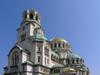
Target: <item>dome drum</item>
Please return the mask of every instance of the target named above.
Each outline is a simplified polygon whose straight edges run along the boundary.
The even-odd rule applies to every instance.
[[[67,64],[74,64],[72,65],[79,64],[83,64],[84,66],[84,61],[79,55],[75,54],[71,53],[73,54],[69,54],[67,57]]]
[[[66,49],[70,50],[71,47],[69,43],[65,40],[61,38],[54,38],[50,40],[50,44],[52,49]]]

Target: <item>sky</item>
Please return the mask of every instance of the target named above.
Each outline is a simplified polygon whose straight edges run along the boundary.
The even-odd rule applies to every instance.
[[[45,34],[45,37],[49,40],[56,37],[57,37],[58,34],[60,38],[63,38],[68,41],[71,46],[71,51],[76,54],[80,55],[85,61],[86,68],[87,67],[88,67],[90,71],[90,75],[100,75],[100,0],[0,0],[0,40],[0,75],[2,75],[4,71],[3,68],[3,67],[7,66],[8,62],[8,58],[7,56],[9,52],[14,45],[17,39],[17,33],[16,29],[18,29],[22,20],[22,12],[27,9],[31,9],[32,8],[40,13],[41,17],[41,25],[44,30]]]

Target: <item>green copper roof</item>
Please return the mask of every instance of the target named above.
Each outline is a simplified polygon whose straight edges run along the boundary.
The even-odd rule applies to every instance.
[[[87,69],[87,67],[85,67],[84,66],[83,71],[86,71]]]
[[[55,65],[51,68],[60,67],[64,67],[64,65],[60,64],[56,64],[58,65]]]
[[[27,63],[32,65],[34,64],[30,61],[26,61],[21,64]]]
[[[53,51],[51,49],[51,54],[55,55],[55,56],[59,57],[58,54],[57,54]]]
[[[32,37],[34,38],[37,39],[41,39],[46,40],[48,39],[46,38],[41,34],[36,34]]]
[[[67,57],[68,59],[77,58],[81,58],[79,55],[75,54],[71,53],[73,54],[69,54]]]

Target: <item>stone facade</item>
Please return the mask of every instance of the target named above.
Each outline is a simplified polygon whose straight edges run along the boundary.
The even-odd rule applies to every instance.
[[[21,21],[20,28],[17,29],[17,41],[13,47],[10,51],[8,55],[8,66],[6,67],[4,67],[4,75],[40,75],[55,74],[60,75],[64,74],[69,75],[90,75],[89,70],[84,64],[84,59],[82,59],[79,55],[71,53],[71,47],[69,43],[65,40],[61,38],[57,37],[58,38],[54,38],[49,41],[47,39],[44,35],[45,34],[43,28],[42,28],[40,23],[41,17],[39,13],[33,9],[30,9],[23,11],[22,16],[23,20]],[[71,67],[68,67],[69,66]]]

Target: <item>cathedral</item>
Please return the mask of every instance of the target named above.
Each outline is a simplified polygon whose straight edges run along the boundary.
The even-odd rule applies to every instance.
[[[70,44],[64,39],[59,37],[53,38],[49,41],[44,35],[45,34],[43,29],[40,23],[41,19],[41,17],[39,13],[36,10],[32,9],[27,9],[29,10],[24,10],[22,14],[22,18],[23,18],[20,25],[20,28],[17,29],[17,40],[16,42],[8,54],[8,66],[4,67],[4,74],[2,75],[90,75],[89,68],[85,66],[84,61],[84,59],[80,56],[76,54],[72,53]]]

